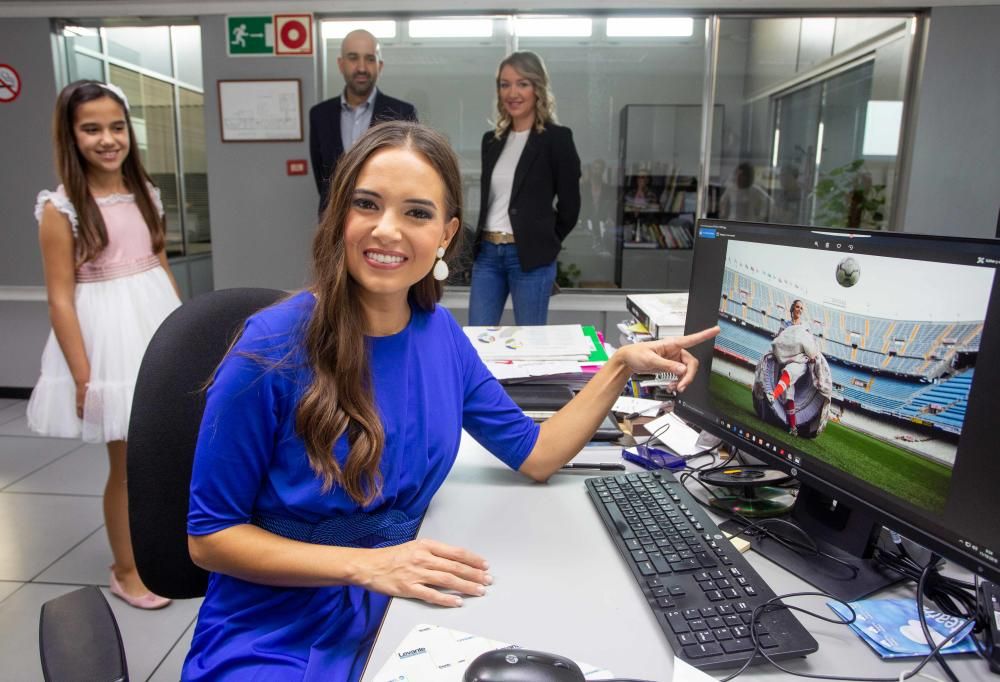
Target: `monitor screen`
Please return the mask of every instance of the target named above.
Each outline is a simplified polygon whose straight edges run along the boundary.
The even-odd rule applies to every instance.
[[[1000,421],[1000,286],[996,275],[1000,260],[1000,241],[705,220],[698,225],[687,319],[688,332],[718,324],[723,329],[713,344],[694,350],[702,369],[678,403],[678,413],[757,458],[794,473],[805,486],[822,491],[835,506],[844,505],[996,582],[1000,577],[1000,453],[996,447]]]

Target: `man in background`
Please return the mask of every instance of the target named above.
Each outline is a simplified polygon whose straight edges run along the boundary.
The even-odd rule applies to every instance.
[[[417,120],[416,110],[411,104],[385,95],[375,85],[384,65],[380,47],[374,35],[364,30],[356,30],[347,34],[341,44],[341,53],[337,60],[338,67],[345,81],[345,87],[341,95],[315,105],[310,111],[310,153],[313,172],[320,198],[319,212],[325,208],[329,194],[329,182],[340,156],[372,125],[384,120]]]

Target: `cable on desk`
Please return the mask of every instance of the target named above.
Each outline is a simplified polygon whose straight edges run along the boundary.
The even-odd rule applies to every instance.
[[[902,673],[898,677],[886,678],[877,678],[824,675],[798,672],[787,669],[771,658],[769,654],[761,647],[758,639],[756,626],[761,615],[768,611],[779,609],[793,610],[829,623],[848,626],[856,620],[856,613],[848,603],[822,592],[798,592],[777,596],[756,607],[751,615],[750,634],[754,647],[740,669],[719,681],[728,682],[744,672],[758,654],[779,670],[790,675],[814,679],[843,680],[853,682],[897,682],[915,677],[947,644],[967,627],[971,620],[966,621],[960,625],[930,651],[912,670]],[[781,600],[807,596],[821,597],[842,604],[852,613],[850,620],[834,619],[798,606],[786,604]]]
[[[754,521],[739,513],[717,508],[707,504],[698,496],[691,493],[697,503],[714,512],[727,517],[743,526],[734,536],[757,533],[764,539],[771,539],[786,548],[801,555],[806,554],[825,558],[846,568],[854,578],[860,572],[857,567],[837,557],[819,549],[804,530],[795,524],[785,519],[767,518]],[[679,482],[690,492],[685,482],[691,477],[714,497],[720,496],[700,479],[697,474],[731,466],[728,462],[711,469],[701,467],[687,471],[679,477]],[[799,542],[775,532],[764,526],[770,523],[778,523],[790,526],[805,538],[807,542]]]

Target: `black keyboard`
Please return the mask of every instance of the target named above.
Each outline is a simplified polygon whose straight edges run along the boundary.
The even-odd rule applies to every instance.
[[[614,541],[630,568],[675,653],[690,664],[701,669],[737,667],[744,663],[755,648],[750,633],[752,611],[776,595],[669,471],[654,471],[587,479],[587,489]],[[805,656],[819,649],[816,642],[789,610],[779,609],[760,613],[756,626],[759,645],[773,659]]]

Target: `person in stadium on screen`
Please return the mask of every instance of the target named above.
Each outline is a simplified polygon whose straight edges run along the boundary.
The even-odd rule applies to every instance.
[[[814,363],[820,354],[819,347],[808,326],[805,315],[806,311],[804,301],[797,299],[792,302],[790,309],[791,320],[782,320],[781,329],[771,344],[772,353],[780,369],[779,380],[773,390],[764,394],[771,405],[777,400],[783,398],[790,434],[798,435],[794,400],[795,382],[807,371],[810,363]]]

